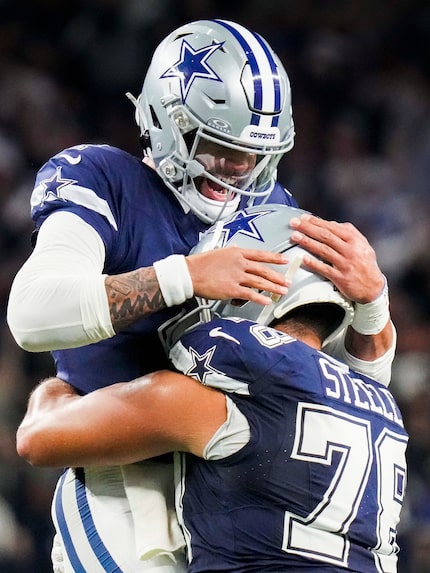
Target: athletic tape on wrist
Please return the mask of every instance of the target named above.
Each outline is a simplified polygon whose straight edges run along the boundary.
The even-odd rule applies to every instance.
[[[380,333],[386,325],[390,317],[389,308],[388,286],[385,278],[385,284],[381,293],[374,301],[365,304],[355,303],[355,311],[354,318],[351,325],[356,332],[365,335],[374,335]]]
[[[192,281],[184,255],[172,255],[153,263],[153,265],[164,301],[168,307],[184,303],[185,301],[193,296],[194,292]]]

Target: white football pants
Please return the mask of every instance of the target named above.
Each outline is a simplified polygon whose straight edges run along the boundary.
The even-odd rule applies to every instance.
[[[59,479],[52,504],[52,516],[56,531],[52,555],[54,573],[183,573],[187,571],[182,533],[177,522],[174,504],[174,489],[173,464],[158,463],[152,461],[128,466],[68,469]]]

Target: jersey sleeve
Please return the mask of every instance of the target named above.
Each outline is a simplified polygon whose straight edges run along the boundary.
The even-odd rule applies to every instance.
[[[121,169],[120,161],[123,156],[121,151],[107,145],[82,145],[67,149],[52,157],[48,162],[43,165],[37,174],[34,188],[31,197],[31,214],[37,229],[49,215],[58,211],[68,211],[76,214],[95,229],[106,245],[110,244],[118,230],[119,218],[117,190],[115,170]]]
[[[169,357],[175,367],[183,373],[194,378],[204,384],[226,392],[244,396],[254,395],[271,384],[276,382],[278,374],[278,362],[283,361],[282,369],[286,368],[285,355],[281,347],[294,341],[291,337],[274,329],[244,319],[234,318],[219,318],[198,326],[186,333],[176,345],[171,349]]]

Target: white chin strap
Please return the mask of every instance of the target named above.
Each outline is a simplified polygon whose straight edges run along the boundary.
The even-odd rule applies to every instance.
[[[184,190],[183,188],[182,197],[185,202],[196,215],[203,220],[212,223],[230,216],[237,210],[240,202],[240,196],[238,193],[232,200],[223,202],[210,199],[204,196],[192,185],[187,185]]]

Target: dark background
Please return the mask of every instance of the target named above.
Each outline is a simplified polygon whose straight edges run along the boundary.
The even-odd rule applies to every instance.
[[[394,366],[392,387],[400,403],[409,435],[409,484],[399,532],[401,548],[399,573],[430,573],[430,72],[430,4],[411,0],[269,0],[241,2],[232,0],[73,0],[0,0],[0,499],[0,573],[49,573],[51,538],[50,503],[58,472],[29,467],[15,452],[15,432],[25,407],[28,393],[40,378],[53,372],[49,354],[26,354],[15,345],[6,326],[5,313],[11,281],[30,251],[29,198],[36,170],[53,154],[70,145],[93,142],[114,144],[140,156],[133,109],[124,92],[139,93],[152,50],[165,35],[185,22],[201,18],[221,17],[237,21],[261,33],[279,54],[291,79],[297,144],[281,162],[278,178],[294,193],[300,205],[326,218],[352,222],[365,234],[376,250],[381,268],[389,280],[392,311],[398,334],[398,351]]]

